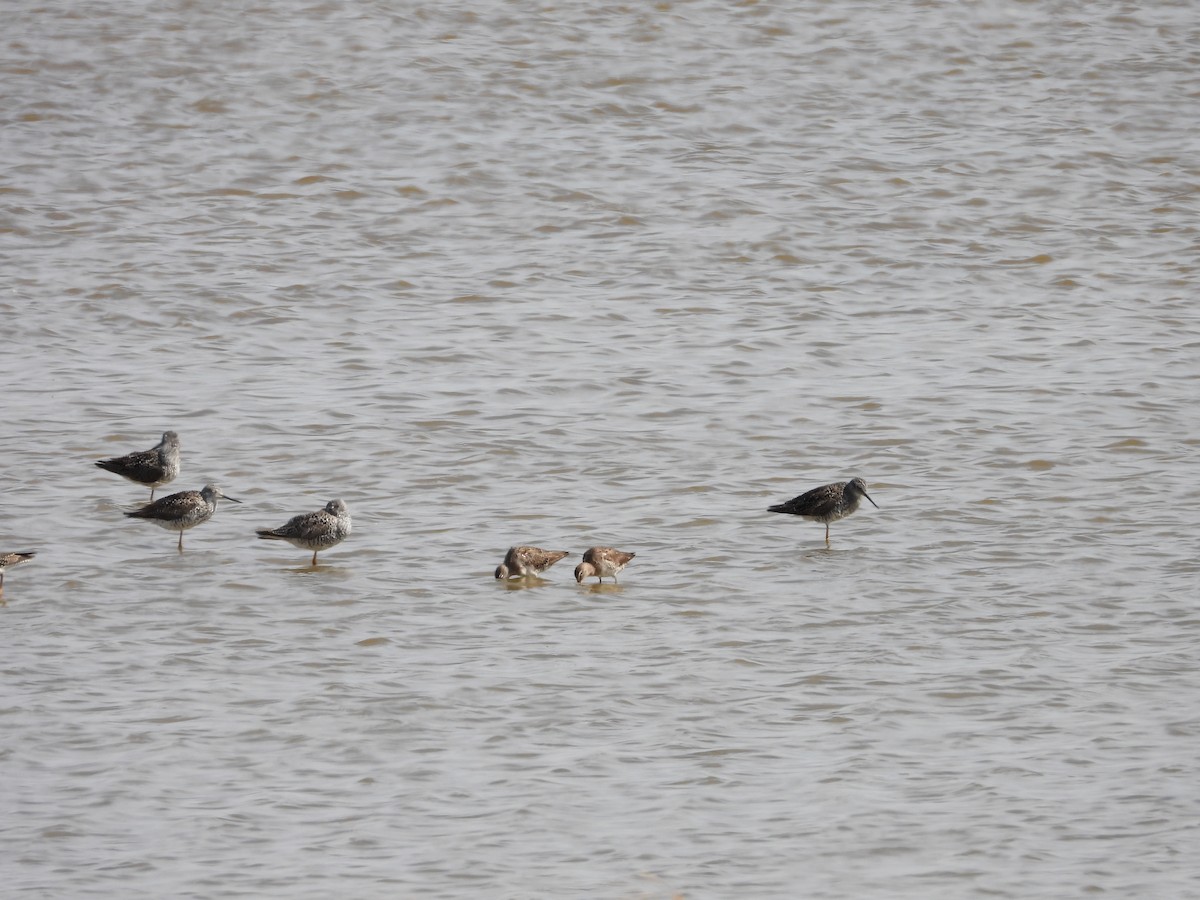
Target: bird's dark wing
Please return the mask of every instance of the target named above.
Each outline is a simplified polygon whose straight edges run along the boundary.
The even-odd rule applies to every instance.
[[[795,515],[810,516],[821,516],[830,514],[836,506],[838,498],[837,484],[818,487],[804,493],[784,503],[769,507],[768,511]]]
[[[125,516],[158,519],[171,519],[181,517],[198,505],[204,505],[204,500],[199,491],[184,491],[161,498],[138,509],[131,512],[127,512]]]
[[[124,477],[144,483],[149,483],[159,480],[165,472],[159,453],[156,449],[129,454],[126,456],[97,461],[96,466]]]

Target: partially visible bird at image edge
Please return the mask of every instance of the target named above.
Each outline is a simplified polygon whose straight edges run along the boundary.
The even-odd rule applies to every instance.
[[[12,552],[0,554],[0,592],[3,587],[5,569],[15,566],[31,559],[36,556],[36,551],[22,551],[20,552]]]

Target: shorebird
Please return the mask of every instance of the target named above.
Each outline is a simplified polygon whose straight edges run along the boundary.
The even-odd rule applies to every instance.
[[[502,564],[495,570],[495,579],[522,578],[530,576],[539,576],[557,562],[569,555],[567,551],[549,551],[529,546],[514,546],[509,549]]]
[[[3,589],[4,573],[7,568],[17,565],[31,559],[36,555],[36,551],[25,551],[23,552],[13,552],[0,554],[0,593]]]
[[[172,481],[177,477],[180,469],[180,444],[178,434],[172,430],[163,433],[161,442],[149,450],[132,453],[124,456],[96,461],[95,466],[119,475],[131,481],[151,487],[150,501],[153,502],[155,489]]]
[[[823,523],[826,527],[825,540],[829,546],[829,524],[852,514],[857,510],[861,497],[866,497],[874,507],[879,508],[867,493],[865,482],[860,478],[856,477],[846,482],[829,484],[808,491],[786,502],[769,507],[767,511],[793,515]]]
[[[279,528],[271,529],[257,529],[256,534],[263,540],[283,540],[301,549],[313,551],[311,566],[317,566],[317,552],[339,545],[352,532],[352,522],[346,505],[340,498],[328,502],[322,510],[295,516]]]
[[[616,575],[635,557],[636,553],[628,553],[606,547],[591,547],[582,556],[583,561],[575,568],[575,578],[578,583],[582,583],[585,578],[596,575],[603,584],[603,577],[612,577],[616,583]]]
[[[189,490],[168,495],[137,510],[125,513],[127,517],[141,518],[153,522],[166,530],[175,530],[179,532],[178,550],[183,550],[183,532],[210,519],[216,511],[218,498],[238,503],[242,502],[224,494],[216,485],[208,484],[200,491]]]

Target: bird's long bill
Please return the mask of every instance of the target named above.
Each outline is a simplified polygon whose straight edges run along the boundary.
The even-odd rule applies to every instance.
[[[878,505],[873,500],[864,490],[862,495],[867,498],[872,504],[874,506],[878,509]]]
[[[222,499],[237,503],[241,503],[243,501],[231,497],[227,495],[222,495]]]

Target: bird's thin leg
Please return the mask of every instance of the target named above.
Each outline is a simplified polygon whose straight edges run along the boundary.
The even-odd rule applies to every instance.
[[[151,503],[154,500],[155,486],[152,486],[151,490],[150,501]]]
[[[825,541],[828,547],[830,542],[829,533],[829,525],[827,522],[826,527]]]
[[[317,564],[317,551],[314,551],[311,564],[314,568]]]
[[[180,530],[178,545],[178,549],[181,553],[183,549],[183,530]]]

